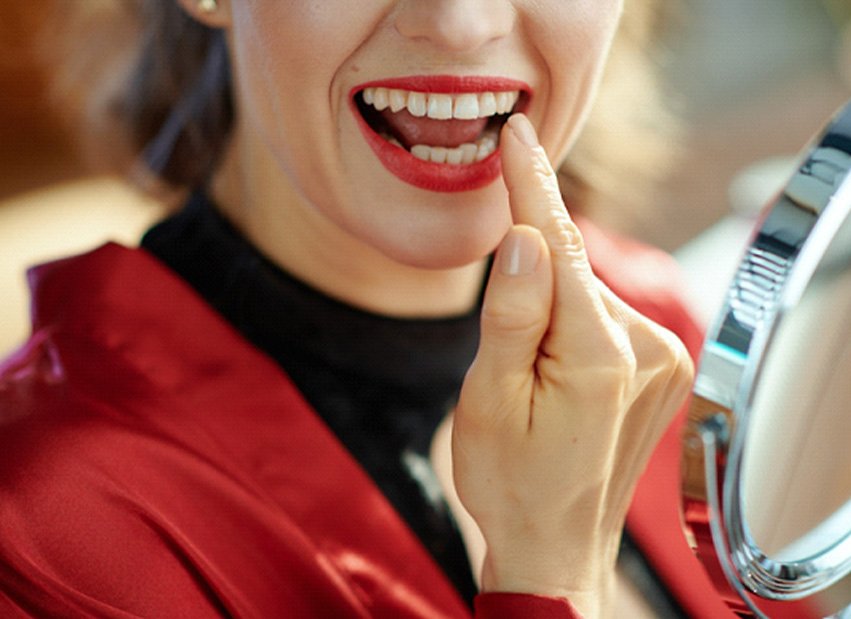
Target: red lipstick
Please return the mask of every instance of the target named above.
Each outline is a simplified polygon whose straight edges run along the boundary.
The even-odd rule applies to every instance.
[[[442,192],[457,192],[478,189],[491,183],[501,175],[501,162],[498,149],[483,160],[468,164],[435,163],[417,158],[404,148],[390,142],[377,133],[366,120],[358,107],[356,95],[369,87],[379,87],[427,93],[453,94],[516,91],[520,91],[521,97],[514,111],[521,111],[528,103],[532,88],[524,82],[507,78],[472,76],[441,76],[410,76],[371,81],[355,87],[349,93],[350,106],[365,139],[383,166],[402,181],[426,190]]]

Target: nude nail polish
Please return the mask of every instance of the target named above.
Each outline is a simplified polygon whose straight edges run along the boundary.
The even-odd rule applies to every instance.
[[[500,250],[500,269],[503,274],[511,276],[526,275],[534,272],[538,262],[540,250],[540,244],[538,239],[534,234],[515,229],[510,231],[506,237]]]
[[[514,114],[509,118],[508,123],[517,138],[524,144],[531,147],[538,145],[538,140],[537,135],[533,126],[526,116],[521,114]]]

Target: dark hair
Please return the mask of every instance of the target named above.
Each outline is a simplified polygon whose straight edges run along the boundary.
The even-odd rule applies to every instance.
[[[223,31],[208,28],[187,15],[175,0],[107,0],[89,3],[61,3],[44,40],[64,40],[66,45],[46,50],[47,59],[63,59],[54,86],[54,95],[72,128],[78,128],[85,157],[95,169],[132,174],[135,181],[148,181],[153,177],[172,187],[193,187],[205,181],[217,163],[229,138],[234,118],[229,66]]]
[[[131,74],[124,96],[119,102],[117,111],[132,133],[133,143],[144,147],[140,156],[148,168],[168,183],[176,185],[196,185],[211,173],[227,140],[233,121],[233,112],[227,51],[222,31],[209,29],[184,14],[173,1],[149,1],[142,4],[146,24],[135,69]]]
[[[109,0],[81,17],[77,8],[75,46],[76,68],[69,74],[86,76],[74,85],[89,84],[86,96],[78,96],[79,109],[84,112],[97,144],[111,146],[108,161],[138,170],[140,160],[156,177],[175,187],[192,187],[204,182],[218,162],[232,128],[234,113],[225,43],[221,31],[209,29],[187,15],[174,0]],[[660,15],[672,0],[628,0],[620,30],[617,34],[595,108],[580,139],[560,171],[561,188],[572,207],[606,214],[616,222],[635,216],[643,193],[648,196],[659,172],[666,170],[672,126],[664,115],[655,69],[648,53],[661,22]],[[104,71],[102,56],[86,57],[86,49],[115,47],[90,37],[91,45],[80,48],[79,33],[83,27],[90,33],[113,28],[122,20],[136,24],[122,61],[113,63]],[[616,208],[628,196],[629,208]],[[102,76],[93,88],[90,76]],[[597,209],[599,202],[606,202],[606,209]],[[126,156],[115,156],[119,148]]]

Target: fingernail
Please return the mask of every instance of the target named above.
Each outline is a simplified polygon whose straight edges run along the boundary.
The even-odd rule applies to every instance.
[[[537,135],[533,126],[526,116],[522,114],[514,114],[508,119],[508,123],[516,137],[524,144],[531,147],[538,145],[538,140]]]
[[[540,252],[540,242],[537,236],[533,231],[514,228],[506,236],[499,251],[500,270],[504,275],[514,276],[531,274],[537,266]]]

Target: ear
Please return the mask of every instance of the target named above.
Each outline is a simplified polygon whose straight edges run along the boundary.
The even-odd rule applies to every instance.
[[[189,16],[206,26],[213,28],[226,28],[230,26],[231,22],[231,4],[230,0],[175,0]]]

